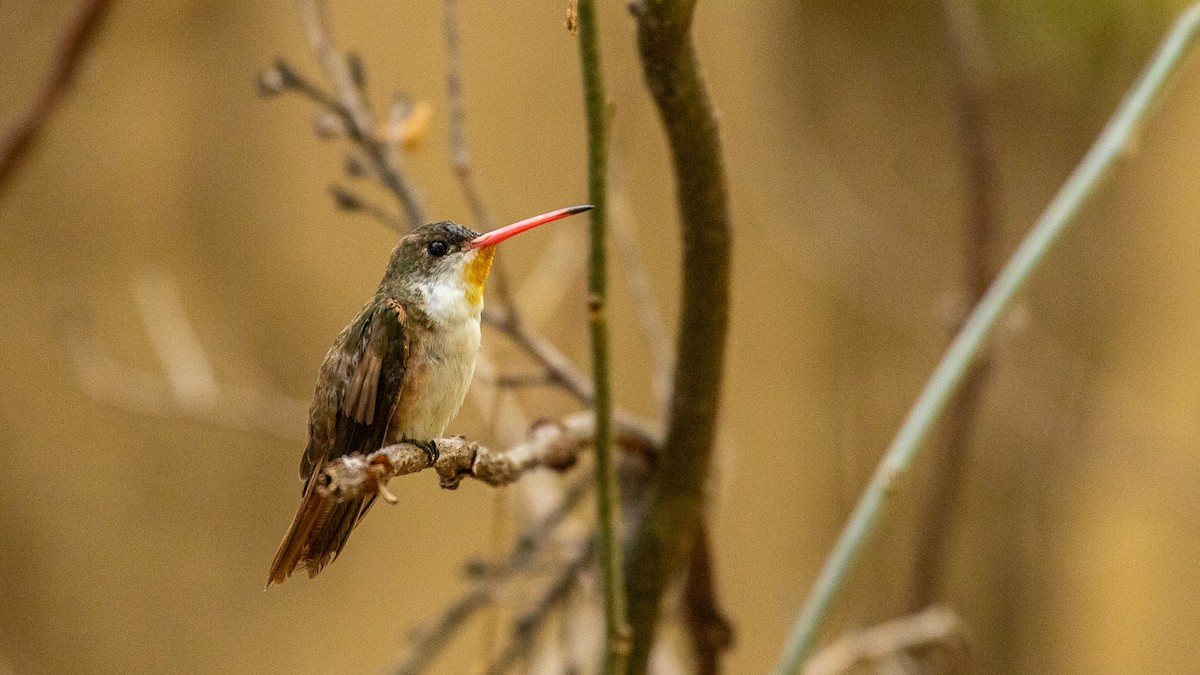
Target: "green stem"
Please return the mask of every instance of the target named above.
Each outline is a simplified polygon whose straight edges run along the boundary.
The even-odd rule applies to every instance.
[[[931,377],[881,461],[815,583],[806,604],[797,619],[775,670],[779,674],[797,672],[812,653],[818,633],[838,592],[877,523],[883,505],[894,493],[897,480],[908,470],[915,455],[1015,297],[1115,163],[1126,152],[1140,124],[1183,57],[1195,41],[1200,24],[1200,3],[1189,8],[1177,21],[1136,85],[1131,89],[1113,117],[968,318]]]
[[[580,0],[578,4],[578,35],[588,134],[588,173],[589,199],[595,208],[590,214],[589,309],[594,387],[595,434],[594,455],[598,524],[599,563],[602,573],[605,625],[604,673],[623,672],[628,641],[628,633],[621,553],[616,534],[618,491],[611,450],[611,408],[608,337],[606,312],[607,290],[606,247],[607,207],[606,184],[607,160],[607,110],[601,68],[595,7],[592,0]]]

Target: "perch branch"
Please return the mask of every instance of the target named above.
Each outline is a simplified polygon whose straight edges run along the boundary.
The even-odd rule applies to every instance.
[[[776,673],[796,673],[811,653],[830,606],[878,522],[883,505],[896,493],[897,482],[909,469],[916,454],[1016,296],[1106,176],[1120,157],[1124,156],[1149,111],[1195,41],[1200,25],[1200,4],[1195,4],[1182,14],[1135,85],[1130,90],[1109,122],[971,313],[933,373],[883,457],[816,580],[805,607],[798,616],[776,667]]]
[[[608,281],[607,262],[607,159],[608,155],[607,110],[599,47],[598,24],[594,0],[577,0],[576,21],[587,124],[589,201],[596,208],[590,213],[589,270],[588,279],[589,322],[593,377],[593,409],[595,416],[595,436],[593,446],[597,512],[597,542],[604,612],[605,638],[603,657],[603,673],[623,673],[629,646],[629,634],[622,566],[622,552],[619,545],[619,490],[611,449],[610,437],[612,412],[607,314]]]
[[[77,4],[53,48],[50,72],[30,104],[5,131],[0,140],[0,192],[4,188],[20,161],[36,142],[39,133],[69,87],[85,53],[94,42],[104,18],[113,4],[112,0],[87,0]]]
[[[326,463],[319,480],[322,493],[333,499],[346,500],[373,493],[387,497],[386,484],[392,478],[433,468],[439,476],[442,487],[454,490],[464,478],[473,478],[493,486],[509,485],[519,479],[524,472],[539,467],[564,470],[574,465],[580,452],[593,444],[595,436],[595,423],[590,413],[576,413],[558,422],[545,422],[535,426],[526,440],[502,452],[490,450],[460,436],[436,440],[440,457],[430,466],[426,452],[419,446],[405,442],[387,446],[367,455],[351,454]],[[653,452],[654,441],[631,423],[618,420],[615,430],[617,444],[633,452]]]
[[[645,673],[654,639],[661,598],[666,585],[689,555],[702,516],[719,406],[728,318],[730,229],[724,168],[717,124],[690,35],[695,0],[646,0],[630,5],[637,23],[637,37],[646,84],[657,106],[669,143],[676,180],[683,239],[683,273],[675,373],[661,462],[671,470],[659,472],[647,512],[634,533],[628,550],[626,576],[633,641],[628,671]]]
[[[439,458],[430,466],[426,451],[417,445],[405,442],[390,445],[367,455],[347,455],[326,464],[319,478],[322,494],[339,501],[357,498],[370,493],[378,493],[390,502],[386,484],[393,477],[416,473],[426,468],[433,468],[439,476],[441,487],[449,489],[456,489],[463,478],[473,478],[495,487],[512,484],[527,470],[539,467],[563,470],[573,465],[590,439],[569,434],[565,428],[554,425],[540,425],[531,439],[504,452],[496,452],[460,437],[438,439]]]

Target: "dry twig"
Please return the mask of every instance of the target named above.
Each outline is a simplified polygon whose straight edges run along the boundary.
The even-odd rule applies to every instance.
[[[144,414],[196,419],[230,428],[266,433],[285,440],[303,440],[307,402],[251,387],[236,386],[220,382],[207,352],[199,340],[183,305],[174,279],[164,274],[142,273],[132,279],[136,308],[165,376],[130,368],[116,361],[92,339],[81,337],[78,330],[66,331],[72,340],[68,346],[77,378],[85,391],[95,398]]]
[[[940,605],[934,605],[916,613],[889,621],[842,637],[814,656],[804,667],[803,675],[836,675],[847,672],[856,665],[865,662],[878,662],[910,650],[937,645],[946,646],[961,659],[965,659],[967,647],[962,624],[958,617],[950,608]]]
[[[989,70],[977,14],[971,0],[942,0],[941,9],[947,35],[953,92],[958,117],[960,146],[968,201],[963,217],[965,283],[969,306],[977,305],[994,277],[992,261],[996,227],[995,198],[995,172],[986,110]],[[991,357],[984,353],[967,375],[960,391],[946,414],[946,436],[942,456],[935,459],[930,480],[931,492],[917,526],[918,548],[914,558],[910,608],[914,611],[936,600],[943,573],[942,553],[953,524],[971,432],[974,428],[986,379],[991,367]]]
[[[112,0],[84,0],[76,6],[53,50],[51,70],[42,87],[35,95],[31,103],[8,128],[0,139],[0,192],[4,187],[22,158],[34,144],[40,131],[68,88],[85,53],[94,41],[100,27],[112,4]]]
[[[501,653],[497,660],[486,672],[490,675],[498,675],[509,671],[529,652],[534,640],[547,620],[567,599],[578,578],[592,563],[596,555],[595,539],[590,539],[581,546],[579,551],[528,611],[516,620],[512,640]]]
[[[478,611],[489,605],[496,596],[498,588],[514,575],[529,569],[537,558],[537,554],[548,540],[551,534],[581,503],[591,485],[590,480],[580,480],[564,492],[562,499],[556,507],[535,522],[519,537],[516,545],[502,564],[485,572],[472,588],[445,610],[429,629],[414,631],[415,636],[405,659],[392,671],[397,675],[414,675],[425,670],[463,625]]]

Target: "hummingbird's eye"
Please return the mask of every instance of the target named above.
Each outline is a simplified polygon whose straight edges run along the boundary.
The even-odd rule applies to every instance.
[[[449,251],[449,245],[444,241],[436,240],[429,243],[427,247],[427,250],[429,254],[435,257],[441,257],[446,255]]]

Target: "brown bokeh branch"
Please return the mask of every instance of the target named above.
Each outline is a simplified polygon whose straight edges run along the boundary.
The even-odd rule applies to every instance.
[[[683,592],[684,618],[690,635],[695,661],[694,672],[698,675],[715,675],[721,672],[721,656],[734,645],[734,634],[732,625],[720,608],[715,592],[711,553],[711,543],[706,529],[703,525],[693,548]]]
[[[289,441],[303,440],[307,402],[255,387],[233,385],[219,380],[208,353],[201,343],[181,299],[177,285],[171,276],[159,273],[141,273],[132,278],[134,304],[164,374],[152,373],[122,365],[99,345],[99,341],[74,326],[63,332],[69,336],[68,351],[76,377],[83,389],[92,397],[141,414],[194,419],[233,429],[265,433]]]
[[[695,0],[646,0],[630,5],[637,23],[638,44],[646,83],[657,106],[668,139],[675,175],[683,238],[683,270],[680,319],[672,393],[660,466],[670,468],[658,472],[647,512],[634,533],[628,549],[626,575],[633,640],[628,670],[634,673],[645,673],[654,639],[659,606],[666,585],[687,560],[694,543],[703,512],[719,407],[728,319],[730,235],[727,191],[717,123],[690,36]]]
[[[497,675],[511,671],[531,650],[535,639],[549,618],[555,615],[555,610],[565,604],[580,575],[591,566],[595,559],[596,551],[595,538],[591,538],[581,544],[579,552],[571,559],[558,576],[543,592],[530,609],[517,618],[511,641],[502,651],[496,661],[485,671],[489,675]]]
[[[946,647],[964,666],[968,656],[967,644],[962,623],[956,614],[947,606],[933,605],[915,613],[846,635],[813,656],[806,664],[803,671],[804,675],[837,675],[848,672],[857,665],[865,663],[879,663],[910,651],[937,646]],[[966,672],[965,667],[954,672]]]
[[[616,189],[610,190],[611,214],[610,221],[616,258],[621,268],[621,277],[628,291],[640,329],[646,342],[653,366],[651,384],[656,401],[660,406],[665,406],[670,397],[671,376],[675,364],[673,348],[663,313],[656,298],[648,269],[636,237],[636,226],[632,206],[624,189],[620,171],[613,171],[619,177],[614,181]]]
[[[590,404],[594,396],[594,391],[590,379],[583,375],[566,356],[547,340],[531,330],[523,321],[515,320],[511,315],[501,316],[485,307],[482,318],[484,324],[489,326],[504,334],[544,369],[548,377],[583,404]]]
[[[968,307],[977,305],[995,276],[993,260],[997,225],[996,171],[987,114],[990,69],[977,12],[972,0],[942,0],[940,4],[947,40],[947,53],[951,74],[950,82],[958,120],[959,143],[967,202],[963,215],[963,265]],[[918,521],[909,609],[915,611],[937,600],[943,583],[945,543],[952,531],[972,432],[976,425],[979,407],[991,365],[991,356],[986,353],[981,355],[965,377],[960,391],[946,413],[944,445],[940,457],[933,461],[929,484],[930,492]]]
[[[502,563],[482,570],[481,578],[461,597],[446,608],[436,621],[428,628],[414,631],[414,638],[405,659],[391,671],[397,675],[413,675],[424,671],[448,644],[454,636],[474,614],[492,603],[502,585],[514,575],[529,570],[554,531],[573,513],[583,500],[591,486],[591,480],[578,480],[565,491],[557,506],[529,526],[518,539],[517,544]]]
[[[35,143],[40,132],[71,83],[85,53],[94,42],[105,17],[113,4],[112,0],[84,0],[75,6],[52,51],[50,72],[30,103],[5,130],[0,140],[0,192],[4,189],[22,159]]]

